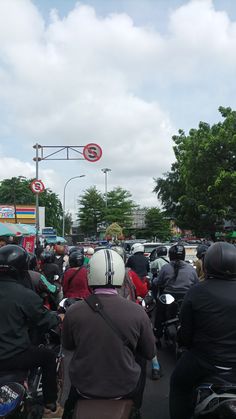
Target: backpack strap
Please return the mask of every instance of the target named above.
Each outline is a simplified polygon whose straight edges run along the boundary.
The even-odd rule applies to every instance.
[[[109,326],[115,333],[131,351],[134,352],[134,348],[135,349],[128,339],[113,322],[111,319],[104,310],[103,306],[97,295],[93,294],[90,295],[90,296],[85,299],[84,300],[92,310],[99,314]]]

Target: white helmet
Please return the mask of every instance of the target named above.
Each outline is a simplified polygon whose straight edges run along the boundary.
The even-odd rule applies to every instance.
[[[112,250],[108,249],[101,249],[100,251],[96,252],[91,258],[88,265],[88,283],[90,287],[105,287],[109,288],[117,287],[121,287],[123,283],[125,274],[125,266],[123,260],[120,255],[116,252]]]
[[[131,250],[132,254],[134,254],[138,252],[140,252],[144,253],[144,245],[143,245],[140,243],[136,243],[132,245]]]
[[[89,255],[93,255],[94,253],[94,249],[92,247],[88,247],[86,251],[86,254]]]

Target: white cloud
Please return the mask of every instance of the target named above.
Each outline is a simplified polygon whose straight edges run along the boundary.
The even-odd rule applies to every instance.
[[[112,168],[111,186],[119,185],[131,191],[135,199],[144,205],[156,202],[156,197],[151,192],[153,188],[153,178],[168,170],[173,159],[171,136],[177,131],[169,113],[161,104],[166,91],[171,102],[181,100],[181,90],[190,89],[188,100],[193,109],[200,107],[199,103],[191,103],[191,88],[205,89],[208,85],[215,93],[219,80],[226,78],[233,83],[236,63],[236,56],[233,52],[236,45],[236,24],[230,20],[225,12],[216,12],[212,0],[192,0],[170,14],[168,35],[162,35],[151,27],[137,27],[128,15],[115,13],[104,18],[97,16],[93,8],[79,4],[63,19],[59,18],[56,11],[52,11],[50,23],[46,25],[36,7],[28,0],[1,0],[0,8],[0,104],[8,110],[8,119],[0,122],[6,132],[11,131],[17,138],[17,133],[29,142],[36,138],[42,144],[76,144],[81,145],[95,141],[103,147],[103,159],[87,171],[88,187],[95,182],[103,189],[103,176],[96,174],[102,166]],[[31,173],[33,165],[15,160],[14,171],[18,174]],[[51,177],[57,190],[62,191],[62,182],[58,182],[51,171],[47,176]],[[152,100],[147,100],[146,87],[152,91]],[[74,174],[65,168],[66,177]],[[213,111],[221,104],[216,102]]]

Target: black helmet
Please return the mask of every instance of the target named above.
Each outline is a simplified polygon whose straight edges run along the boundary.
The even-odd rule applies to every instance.
[[[208,247],[206,244],[202,244],[197,247],[197,251],[196,255],[198,259],[202,259],[208,249],[209,245]]]
[[[171,261],[174,260],[184,260],[185,258],[185,249],[183,245],[181,244],[177,244],[172,246],[171,246],[169,250],[169,258]]]
[[[40,256],[41,261],[43,261],[45,263],[53,263],[55,259],[55,256],[53,252],[49,251],[43,251]]]
[[[27,252],[24,248],[17,245],[10,244],[4,246],[0,248],[0,272],[7,272],[14,275],[21,271],[27,270],[28,268],[29,257]]]
[[[156,256],[157,258],[163,256],[167,256],[167,247],[165,246],[158,246],[156,249]]]
[[[79,267],[83,265],[84,261],[84,256],[81,252],[81,251],[78,250],[73,252],[69,255],[69,263],[70,267]]]
[[[220,277],[224,279],[231,278],[236,278],[236,250],[235,246],[226,242],[217,242],[210,246],[207,251],[205,255],[204,262],[204,268],[207,274],[207,277]]]
[[[34,270],[37,266],[37,258],[35,254],[30,252],[28,252],[28,258],[29,260],[28,265],[28,269],[30,270]]]

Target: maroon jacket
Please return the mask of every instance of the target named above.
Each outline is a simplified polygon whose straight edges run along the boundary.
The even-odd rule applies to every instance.
[[[79,268],[70,268],[64,273],[62,288],[63,286],[63,292],[64,298],[84,298],[88,297],[91,293],[91,292],[88,286],[87,271],[86,267],[83,266]]]

